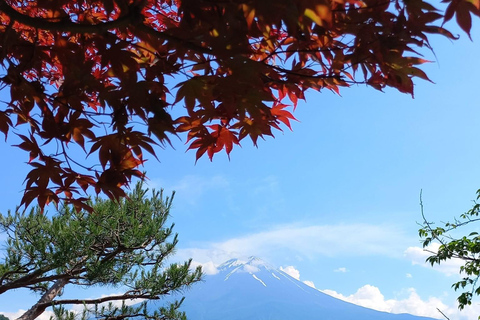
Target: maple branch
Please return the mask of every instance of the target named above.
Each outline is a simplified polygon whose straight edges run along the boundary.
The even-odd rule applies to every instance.
[[[313,54],[319,52],[326,52],[344,50],[350,49],[354,48],[353,44],[352,46],[338,47],[319,48],[307,49],[287,50],[279,50],[273,51],[267,56],[263,59],[262,58],[261,62],[265,62],[272,58],[274,56],[279,56],[280,54],[291,53],[309,53]]]
[[[333,9],[330,11],[335,12],[347,12],[351,10],[361,10],[372,9],[386,5],[395,2],[392,0],[387,0],[384,2],[379,2],[374,4],[370,4],[363,7],[346,7],[343,9]]]
[[[135,26],[137,30],[144,32],[147,34],[155,37],[161,39],[178,43],[184,46],[189,49],[203,53],[207,54],[211,54],[213,52],[211,48],[207,47],[203,47],[195,44],[185,39],[183,39],[167,34],[168,33],[158,31],[141,23]]]
[[[212,49],[193,44],[186,40],[178,38],[156,30],[143,24],[144,17],[140,12],[145,5],[145,0],[136,6],[130,6],[127,14],[118,18],[118,19],[97,24],[83,24],[75,23],[69,20],[63,20],[56,22],[49,21],[42,18],[33,17],[20,13],[8,5],[5,0],[0,0],[0,11],[8,15],[11,19],[27,26],[39,29],[51,31],[68,32],[83,34],[98,34],[105,33],[109,30],[117,28],[121,28],[131,26],[136,26],[138,30],[142,31],[158,38],[183,44],[187,48],[205,53],[211,53]]]
[[[334,79],[343,80],[343,77],[337,74],[332,74],[326,75],[328,74],[320,75],[310,75],[304,74],[291,70],[286,69],[278,66],[272,65],[268,66],[283,73],[288,74],[295,75],[301,77],[313,79]]]
[[[112,29],[125,27],[142,21],[143,17],[140,13],[139,7],[134,6],[130,6],[127,14],[118,18],[118,19],[97,24],[83,24],[75,23],[69,20],[61,20],[57,22],[49,21],[43,18],[32,17],[19,12],[7,4],[5,0],[0,0],[0,11],[4,13],[13,20],[30,27],[50,31],[69,32],[83,34],[95,34],[104,33]]]
[[[74,163],[76,165],[86,170],[90,171],[94,171],[93,166],[89,167],[83,165],[77,161],[72,157],[69,156],[65,148],[65,145],[63,141],[61,141],[61,145],[62,149],[61,155],[63,155],[66,162],[70,170],[71,169],[72,171],[72,165],[71,167],[70,161]]]

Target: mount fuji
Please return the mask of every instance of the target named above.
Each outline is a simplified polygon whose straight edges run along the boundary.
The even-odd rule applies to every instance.
[[[186,298],[180,310],[185,311],[189,320],[295,320],[299,319],[306,320],[427,320],[432,319],[406,314],[393,314],[369,309],[340,300],[323,293],[293,278],[284,272],[270,266],[259,258],[251,257],[246,261],[235,259],[229,260],[218,267],[219,272],[214,275],[208,275],[204,277],[204,281],[195,285],[183,294]]]

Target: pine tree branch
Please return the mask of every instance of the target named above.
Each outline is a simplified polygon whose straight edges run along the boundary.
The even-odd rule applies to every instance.
[[[17,235],[20,245],[7,247],[7,251],[12,250],[17,262],[1,266],[10,274],[2,276],[6,285],[0,287],[4,291],[17,288],[25,288],[40,292],[41,299],[18,319],[20,320],[33,320],[49,308],[66,305],[95,305],[107,302],[136,299],[149,300],[158,300],[163,296],[189,286],[193,283],[200,280],[201,274],[198,269],[194,273],[189,270],[190,262],[179,265],[173,264],[164,270],[162,263],[163,259],[170,254],[177,242],[176,235],[170,243],[166,241],[171,235],[171,228],[163,228],[171,203],[167,200],[165,204],[161,193],[154,193],[149,202],[143,202],[145,194],[139,183],[127,202],[116,203],[99,200],[94,204],[96,214],[77,215],[68,207],[58,215],[38,227],[41,232],[27,231],[32,225],[39,224],[35,214],[24,216],[18,213],[11,218],[16,229],[25,228]],[[60,292],[68,285],[76,286],[111,285],[122,285],[128,287],[124,291],[112,296],[84,300],[79,297],[60,297]],[[145,315],[145,319],[180,319],[175,312],[164,317]],[[40,249],[43,253],[45,240],[54,247],[49,252],[37,255]],[[121,320],[124,314],[119,314],[116,308],[108,318]],[[141,315],[142,310],[133,308],[126,308],[126,313]],[[30,235],[39,233],[38,241],[33,241]],[[21,265],[22,260],[29,260],[25,256],[35,259]],[[69,229],[57,228],[65,224]],[[141,230],[144,225],[147,230]],[[27,229],[26,237],[23,231]]]
[[[58,265],[49,265],[48,267],[39,269],[25,276],[15,280],[7,284],[0,286],[0,294],[9,290],[16,289],[33,285],[44,282],[58,281],[59,280],[66,279],[68,280],[77,278],[76,276],[86,271],[86,268],[81,268],[75,267],[70,270],[66,270],[64,273],[55,275],[40,277],[41,275],[53,270],[59,267]],[[76,266],[80,265],[86,261],[88,257],[84,257],[75,264]]]
[[[20,288],[26,286],[24,285],[29,285],[38,283],[46,281],[45,278],[39,278],[43,280],[38,281],[35,279],[39,279],[38,277],[43,274],[56,268],[56,266],[49,266],[49,267],[41,269],[36,270],[29,274],[13,281],[4,285],[0,285],[0,294],[1,294],[9,290]],[[14,274],[18,272],[10,272]],[[3,279],[2,278],[2,283],[5,279],[7,278]]]
[[[53,300],[61,291],[68,282],[68,279],[61,279],[56,281],[53,286],[49,288],[45,294],[39,299],[39,301],[20,317],[16,320],[31,320],[35,319],[44,312],[47,307],[51,306]]]
[[[106,302],[123,300],[136,299],[158,300],[161,299],[161,296],[167,294],[172,290],[169,288],[164,290],[156,295],[146,294],[145,293],[141,294],[127,293],[119,295],[114,296],[110,296],[94,299],[69,299],[57,300],[45,302],[38,305],[42,307],[47,308],[51,306],[66,305],[79,305],[77,304],[93,305],[102,303]]]

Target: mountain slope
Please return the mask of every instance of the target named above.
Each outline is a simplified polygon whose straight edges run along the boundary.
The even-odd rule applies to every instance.
[[[430,319],[406,314],[391,314],[362,307],[334,298],[304,284],[281,271],[273,268],[258,258],[252,257],[245,261],[233,259],[226,262],[219,267],[219,273],[211,276],[205,276],[205,281],[192,287],[192,289],[185,293],[186,299],[181,309],[185,311],[189,320],[313,320],[422,320]]]

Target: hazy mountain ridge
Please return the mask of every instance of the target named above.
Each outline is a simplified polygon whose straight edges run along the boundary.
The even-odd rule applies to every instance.
[[[334,298],[295,279],[284,272],[269,265],[261,259],[255,257],[251,257],[245,261],[234,259],[229,260],[218,267],[219,272],[214,275],[207,275],[202,283],[194,285],[192,289],[185,293],[186,298],[181,309],[185,311],[189,320],[314,320],[426,320],[431,318],[422,317],[405,314],[391,314],[362,307]]]

